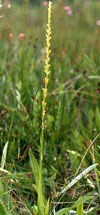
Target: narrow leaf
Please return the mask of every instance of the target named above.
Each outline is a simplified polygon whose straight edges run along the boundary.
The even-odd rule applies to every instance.
[[[33,175],[34,175],[35,182],[38,187],[39,184],[39,166],[37,161],[31,149],[29,152],[30,163]]]
[[[49,215],[49,210],[50,198],[49,198],[46,204],[45,211],[45,215]]]
[[[31,149],[29,152],[30,163],[34,177],[36,186],[35,187],[36,192],[37,190],[38,198],[38,204],[39,212],[41,215],[44,214],[44,198],[42,190],[43,186],[42,185],[42,180],[40,180],[40,174],[39,176],[40,172],[39,169],[40,171],[39,165]]]
[[[93,76],[88,76],[89,79],[100,79],[100,76],[92,75]]]
[[[83,208],[83,203],[81,203],[77,205],[77,208],[76,215],[84,215]]]
[[[68,211],[71,209],[68,208],[64,208],[60,210],[56,213],[54,214],[57,215],[66,215],[64,214],[68,215]]]
[[[84,197],[80,197],[72,206],[68,208],[64,208],[55,213],[55,215],[65,215],[66,214],[67,215],[69,211],[75,208],[80,204],[82,204],[92,199],[94,197],[90,196],[82,196]],[[80,215],[81,215],[81,214],[80,213]]]
[[[2,181],[0,179],[0,195],[1,197],[4,193],[4,187]]]
[[[8,141],[7,141],[3,149],[2,157],[1,162],[1,167],[3,170],[6,162],[7,153],[8,145]]]
[[[44,211],[45,207],[44,209],[45,206],[45,202],[44,204],[45,200],[45,199],[43,195],[43,188],[42,179],[39,175],[39,179],[38,192],[38,204],[40,215],[44,215]],[[40,174],[41,174],[41,173],[40,172]]]
[[[85,169],[85,170],[72,180],[71,183],[70,183],[62,190],[60,194],[62,194],[72,187],[74,185],[82,178],[89,172],[99,164],[96,164],[98,163],[94,164]]]

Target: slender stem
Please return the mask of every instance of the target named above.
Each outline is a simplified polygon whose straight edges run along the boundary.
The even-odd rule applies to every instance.
[[[99,201],[100,199],[100,188],[99,181],[96,168],[95,166],[94,171],[94,172],[96,180],[98,192],[99,196]],[[92,145],[92,153],[93,161],[93,165],[95,162],[95,158],[94,149],[94,145]]]
[[[43,158],[44,142],[44,138],[45,124],[46,112],[46,108],[47,102],[46,102],[48,91],[49,76],[50,72],[50,58],[51,48],[50,50],[51,44],[51,17],[52,7],[52,3],[53,2],[49,1],[48,8],[48,21],[46,29],[46,53],[44,69],[45,76],[44,81],[43,95],[42,108],[42,123],[41,128],[40,145],[40,156],[39,173],[39,180],[38,197],[38,201],[39,211],[42,215],[43,213],[44,202],[43,191],[43,178],[42,174],[43,168]]]

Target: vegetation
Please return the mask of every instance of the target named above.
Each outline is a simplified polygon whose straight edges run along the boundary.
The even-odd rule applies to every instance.
[[[100,4],[97,0],[93,1],[74,0],[68,5],[61,0],[53,3],[53,8],[42,2],[39,7],[30,4],[26,0],[20,6],[13,2],[11,6],[8,0],[7,4],[0,3],[0,84],[1,91],[0,96],[0,156],[1,160],[0,173],[0,215],[74,215],[72,214],[81,215],[85,214],[90,215],[96,215],[100,214],[100,168],[99,164],[100,156],[100,73],[100,56],[99,52],[100,42],[99,36],[100,30],[100,19],[99,14]],[[50,12],[52,9],[52,18]],[[49,13],[49,20],[47,17]]]

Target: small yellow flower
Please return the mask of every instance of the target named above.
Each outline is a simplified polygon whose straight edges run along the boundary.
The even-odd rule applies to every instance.
[[[45,126],[45,122],[46,106],[46,100],[48,92],[49,74],[50,76],[50,61],[51,47],[50,49],[51,45],[51,19],[52,7],[52,3],[53,2],[49,1],[48,10],[48,21],[46,29],[46,52],[45,63],[44,68],[45,76],[44,83],[43,94],[42,109],[42,130],[44,130]]]

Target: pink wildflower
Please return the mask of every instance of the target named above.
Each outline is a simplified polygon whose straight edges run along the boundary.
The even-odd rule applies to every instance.
[[[44,7],[48,6],[48,2],[46,1],[44,1],[40,4]]]
[[[71,16],[73,12],[72,11],[71,7],[67,5],[65,6],[64,7],[65,12],[66,11],[68,16]]]
[[[11,5],[10,2],[7,6],[8,9],[11,9]]]
[[[66,5],[65,7],[64,5],[64,10],[67,11],[71,10],[70,9],[70,6]]]
[[[71,9],[67,11],[67,15],[71,16],[72,14],[72,9]]]
[[[9,33],[8,36],[8,40],[12,40],[13,36],[13,33]]]
[[[10,0],[6,0],[5,4],[8,9],[11,9],[11,4]]]
[[[18,36],[18,39],[21,40],[25,39],[26,35],[24,33],[20,33]]]

